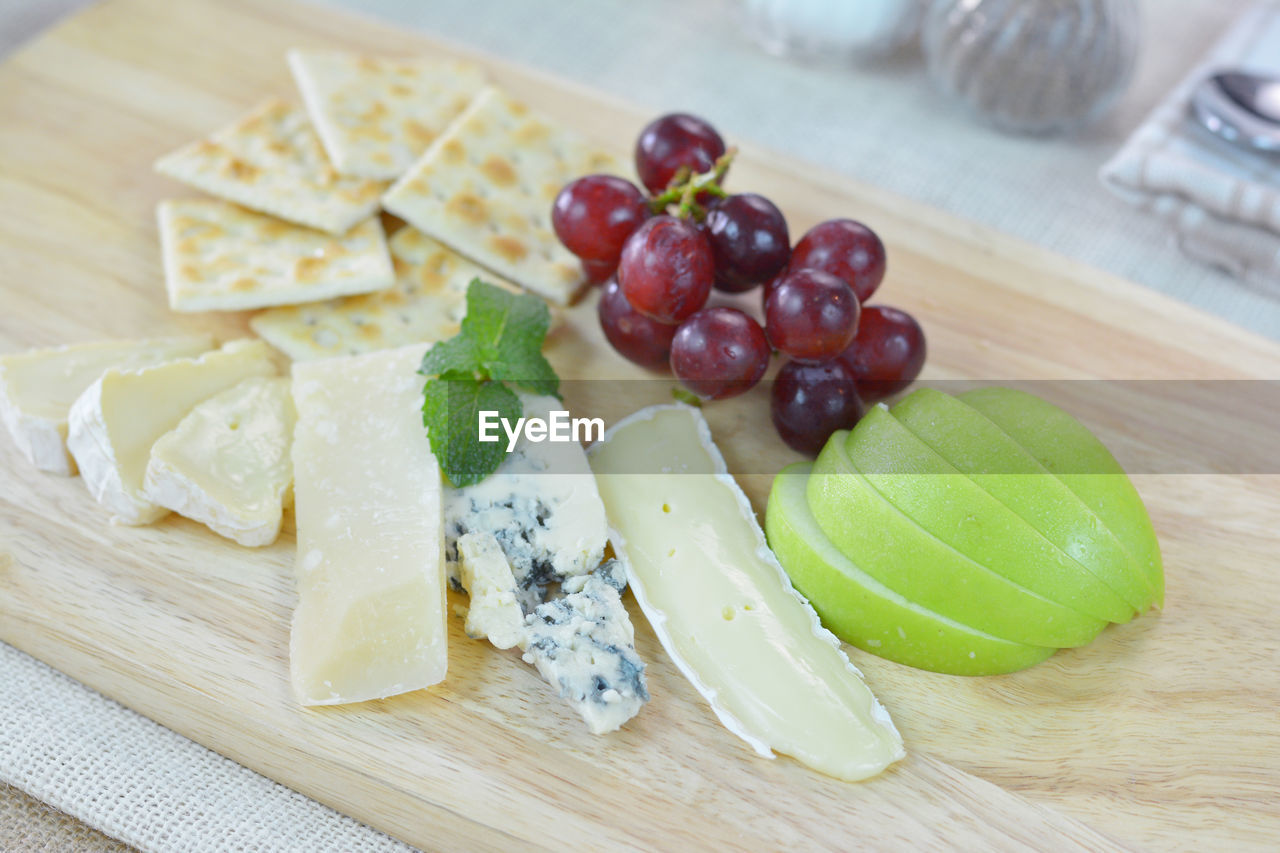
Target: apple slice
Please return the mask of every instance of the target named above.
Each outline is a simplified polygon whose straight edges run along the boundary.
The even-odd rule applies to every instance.
[[[926,531],[877,493],[851,463],[845,448],[848,431],[834,432],[816,461],[806,489],[807,503],[824,534],[858,567],[889,588],[918,605],[974,629],[1012,642],[1045,647],[1073,647],[1088,644],[1108,623],[1045,598],[980,565]]]
[[[1077,561],[1072,560],[1007,507],[1000,503],[930,448],[893,417],[886,408],[879,406],[866,413],[845,442],[849,460],[875,491],[922,528],[977,563],[1042,597],[1101,620],[1124,623],[1134,616],[1134,608]]]
[[[962,393],[959,398],[995,423],[1057,477],[1094,513],[1125,547],[1145,576],[1152,591],[1152,604],[1163,607],[1165,584],[1159,545],[1145,505],[1123,469],[1103,444],[1082,424],[1068,413],[1034,395],[1008,388],[990,387]]]
[[[947,394],[923,387],[897,403],[889,410],[901,424],[979,486],[1115,592],[1138,614],[1151,606],[1155,595],[1144,572],[1119,540],[1079,498],[1002,429],[971,406]]]
[[[860,570],[825,535],[806,503],[806,485],[812,464],[799,462],[784,469],[775,477],[766,512],[766,530],[769,544],[799,590],[811,601],[826,627],[846,642],[871,653],[906,665],[942,673],[973,676],[1001,674],[1023,669],[1047,659],[1056,649],[1014,643],[980,632],[916,605]]]

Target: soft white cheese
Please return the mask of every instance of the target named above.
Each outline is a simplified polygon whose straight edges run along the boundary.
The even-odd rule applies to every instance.
[[[66,446],[68,412],[77,398],[108,369],[132,370],[179,358],[197,355],[212,348],[213,340],[205,336],[129,341],[105,341],[34,350],[0,356],[0,417],[22,454],[40,470],[68,476],[76,473],[76,465]]]
[[[415,345],[358,356],[295,363],[292,388],[297,420],[292,448],[297,536],[296,570],[299,598],[292,625],[291,662],[293,690],[304,705],[365,701],[423,688],[443,680],[447,668],[441,476],[423,424],[423,377],[417,373],[426,346]]]
[[[276,371],[271,348],[260,340],[235,341],[197,358],[182,358],[135,370],[108,369],[83,392],[72,406],[68,418],[68,446],[79,467],[85,485],[98,502],[113,513],[113,520],[125,524],[147,524],[169,512],[144,494],[144,478],[153,444],[163,435],[175,428],[196,404],[253,376],[272,376]]]
[[[904,755],[901,738],[887,715],[807,601],[795,591],[771,550],[744,494],[731,477],[699,411],[686,406],[658,406],[643,410],[616,425],[588,453],[609,518],[611,543],[628,568],[632,590],[666,650],[725,725],[762,755],[771,758],[775,749],[836,778],[854,780],[874,775]]]
[[[160,437],[152,447],[144,483],[144,494],[156,504],[204,524],[217,533],[248,547],[265,546],[277,538],[292,480],[290,453],[295,416],[287,378],[253,377],[198,404],[172,431]]]

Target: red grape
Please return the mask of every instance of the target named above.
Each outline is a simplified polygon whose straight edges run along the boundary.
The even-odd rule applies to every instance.
[[[710,170],[726,150],[723,140],[713,127],[703,119],[687,114],[668,114],[655,119],[644,128],[637,141],[635,152],[635,162],[637,173],[650,192],[659,193],[668,186],[676,172],[682,167],[687,167],[694,173],[702,173]]]
[[[589,175],[573,181],[561,189],[553,204],[552,222],[556,235],[569,250],[585,261],[609,262],[616,263],[626,240],[647,218],[648,210],[644,195],[635,185],[619,177],[608,175]]]
[[[691,221],[661,214],[648,220],[626,241],[618,270],[618,277],[628,302],[640,313],[660,323],[680,323],[704,306],[713,286],[714,266],[713,255],[706,239]]]
[[[886,271],[885,248],[877,235],[863,224],[850,219],[837,219],[820,223],[808,231],[795,246],[788,267],[792,271],[803,269],[818,269],[836,276],[850,285],[861,302],[865,302],[881,284]]]
[[[660,369],[668,367],[672,340],[678,326],[658,323],[638,313],[627,301],[616,278],[612,278],[605,284],[598,306],[599,319],[606,338],[615,349],[630,361],[648,368]]]
[[[787,274],[774,284],[765,306],[766,327],[769,339],[773,346],[799,361],[822,362],[840,355],[854,340],[858,328],[860,308],[857,299],[849,285],[832,275],[818,270],[802,269]]]
[[[780,436],[793,449],[815,457],[832,433],[838,430],[852,428],[867,411],[852,377],[840,361],[812,364],[790,361],[782,367],[773,383],[771,395],[771,413],[773,422]]]
[[[708,212],[705,223],[716,264],[716,288],[732,293],[745,292],[769,280],[785,267],[790,257],[790,241],[786,221],[779,209],[767,199],[757,194],[737,194],[717,201]]]
[[[598,261],[582,260],[581,265],[586,280],[593,285],[602,284],[615,274],[618,265],[617,261]]]
[[[772,353],[764,332],[756,321],[740,310],[727,307],[712,307],[697,312],[680,325],[671,344],[670,364],[675,376],[690,390],[704,399],[722,399],[743,393],[758,383],[767,370]]]
[[[910,385],[920,373],[926,358],[926,344],[923,330],[915,319],[904,311],[884,306],[868,306],[863,311],[857,334],[853,342],[839,357],[856,382],[861,396],[868,402],[874,402],[897,393]]]

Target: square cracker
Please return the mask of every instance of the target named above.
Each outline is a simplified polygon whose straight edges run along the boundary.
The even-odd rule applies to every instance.
[[[273,98],[208,138],[190,144],[160,159],[154,166],[158,172],[210,194],[288,221],[340,235],[357,223],[370,217],[376,211],[386,183],[367,179],[341,176],[331,165],[317,135],[303,110]]]
[[[401,176],[468,105],[485,84],[484,72],[476,65],[463,62],[378,58],[340,51],[307,51],[294,49],[287,54],[288,63],[315,128],[334,167],[342,174],[374,179],[393,179]]]
[[[389,241],[397,276],[396,286],[387,291],[312,304],[266,310],[251,319],[250,324],[256,334],[296,361],[363,353],[415,343],[446,339],[457,333],[466,308],[465,295],[470,281],[476,277],[515,290],[514,286],[502,281],[416,229],[404,227]]]
[[[492,87],[487,87],[383,198],[384,207],[426,233],[521,286],[559,304],[567,304],[585,285],[577,259],[557,240],[550,222],[551,205],[562,186],[575,178],[590,173],[624,174],[621,161]]]
[[[169,305],[174,311],[228,311],[301,303],[385,289],[394,285],[395,277],[382,227],[377,217],[370,217],[340,237],[305,228],[212,198],[164,201],[157,208]]]

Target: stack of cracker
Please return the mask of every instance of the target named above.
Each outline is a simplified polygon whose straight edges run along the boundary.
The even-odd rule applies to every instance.
[[[454,335],[465,312],[465,290],[474,277],[510,287],[518,285],[557,304],[569,304],[585,285],[576,260],[557,240],[550,225],[551,204],[562,185],[590,172],[624,173],[621,161],[489,85],[479,67],[461,62],[375,58],[337,51],[293,50],[286,56],[306,110],[272,98],[227,126],[158,160],[156,170],[215,198],[168,200],[158,207],[168,301],[175,311],[234,311],[267,308],[249,321],[260,336],[295,360],[348,355]],[[380,209],[408,222],[388,243]]]

